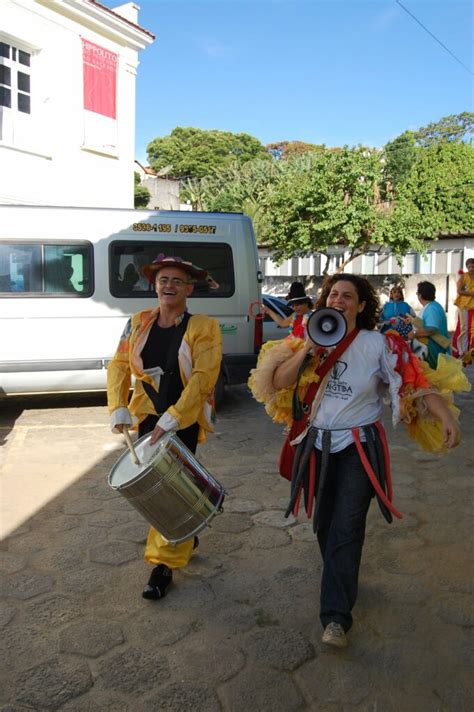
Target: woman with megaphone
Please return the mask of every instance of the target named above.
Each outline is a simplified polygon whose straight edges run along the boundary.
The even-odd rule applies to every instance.
[[[359,571],[368,509],[374,495],[386,520],[402,516],[394,506],[387,441],[382,423],[383,399],[387,394],[391,401],[393,423],[404,421],[411,436],[430,451],[445,452],[460,442],[457,412],[443,389],[443,397],[430,382],[433,372],[439,389],[439,368],[435,373],[412,354],[406,342],[396,333],[385,336],[376,330],[380,306],[373,286],[364,277],[341,273],[328,278],[324,283],[315,311],[308,322],[306,340],[291,339],[265,345],[249,383],[255,398],[264,403],[268,414],[276,421],[286,423],[289,430],[280,458],[280,473],[292,481],[290,499],[286,515],[297,512],[302,497],[308,517],[312,517],[323,561],[320,601],[320,618],[323,628],[322,642],[337,647],[347,646],[346,634],[352,626],[352,610],[357,597]],[[452,359],[445,369],[458,390],[469,390],[470,386],[458,362]]]

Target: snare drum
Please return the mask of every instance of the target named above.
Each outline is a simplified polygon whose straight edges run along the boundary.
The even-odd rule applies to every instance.
[[[201,464],[177,436],[171,433],[165,433],[154,445],[150,444],[151,434],[147,434],[135,442],[135,451],[141,464],[134,464],[129,451],[124,452],[113,467],[108,478],[109,485],[125,497],[134,508],[170,543],[177,543],[190,539],[204,528],[217,513],[221,512],[225,493],[223,488]]]

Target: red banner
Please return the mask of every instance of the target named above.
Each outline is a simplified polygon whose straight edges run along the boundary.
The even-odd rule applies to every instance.
[[[83,55],[84,101],[84,109],[112,118],[116,120],[116,96],[118,55],[87,40],[82,39]]]

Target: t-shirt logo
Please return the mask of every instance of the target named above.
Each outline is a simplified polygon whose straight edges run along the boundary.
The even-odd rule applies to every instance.
[[[348,367],[347,362],[337,360],[331,370],[331,376],[327,385],[325,395],[339,399],[346,400],[352,397],[352,387],[348,382],[341,379]]]
[[[340,361],[336,361],[332,369],[331,377],[335,380],[339,380],[343,374],[344,374],[347,369],[347,363]]]

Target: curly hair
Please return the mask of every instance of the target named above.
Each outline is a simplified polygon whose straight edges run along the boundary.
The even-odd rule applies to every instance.
[[[374,288],[367,279],[358,275],[343,273],[339,273],[334,275],[327,277],[322,286],[321,293],[316,304],[316,309],[321,308],[326,306],[327,299],[333,285],[340,281],[347,281],[352,283],[357,291],[359,302],[366,302],[364,310],[356,316],[356,327],[371,330],[375,329],[379,319],[380,305],[378,296]]]

